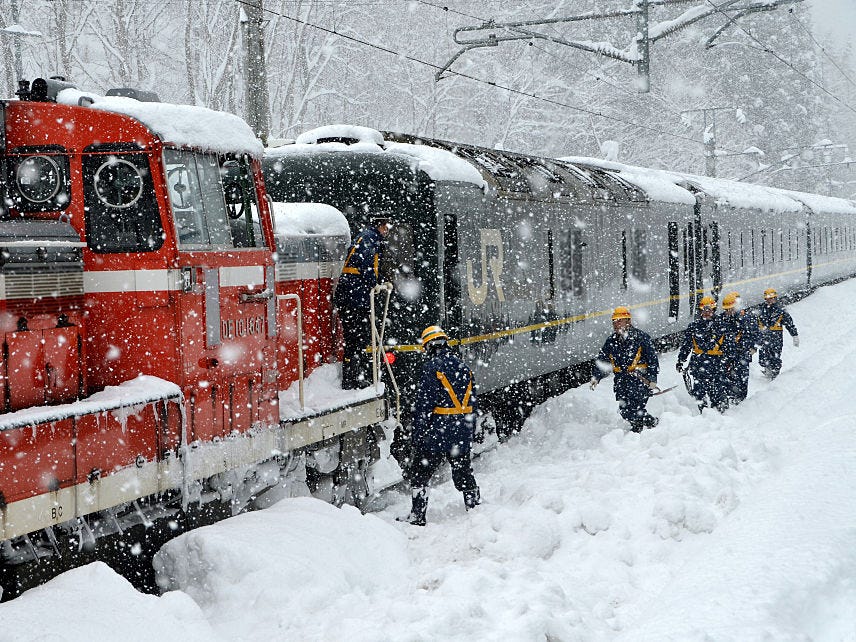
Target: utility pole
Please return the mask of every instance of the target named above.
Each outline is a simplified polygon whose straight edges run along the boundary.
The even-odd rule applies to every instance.
[[[254,132],[266,146],[269,132],[269,101],[266,77],[264,39],[263,0],[252,0],[251,2],[241,3],[241,14],[240,18],[243,30],[245,54],[246,79],[244,89],[245,95],[247,120]]]
[[[650,91],[650,54],[649,21],[648,0],[635,0],[635,4],[638,11],[636,19],[637,32],[636,40],[638,59],[636,66],[637,68],[637,90],[641,93],[646,93]]]
[[[704,146],[705,168],[705,175],[716,178],[717,170],[716,129],[716,111],[734,111],[734,107],[710,107],[682,111],[681,113],[702,113],[704,117],[703,140]]]

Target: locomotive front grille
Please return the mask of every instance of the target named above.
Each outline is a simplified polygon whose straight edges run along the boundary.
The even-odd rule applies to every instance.
[[[70,272],[20,273],[0,274],[0,299],[11,300],[19,299],[36,300],[51,298],[82,297],[84,293],[83,278],[83,270]]]

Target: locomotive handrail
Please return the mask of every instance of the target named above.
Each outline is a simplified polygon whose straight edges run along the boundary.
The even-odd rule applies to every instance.
[[[297,307],[297,336],[298,358],[298,386],[300,409],[304,411],[304,382],[303,359],[303,339],[302,316],[302,303],[299,295],[295,293],[289,294],[277,295],[277,300],[292,300],[296,301]]]
[[[400,392],[390,364],[386,357],[386,352],[383,347],[383,338],[389,303],[393,287],[391,283],[388,282],[375,286],[370,293],[370,320],[372,331],[372,365],[373,383],[376,390],[378,384],[380,365],[377,360],[382,357],[395,393],[395,401],[396,419],[400,418]],[[385,292],[386,294],[381,322],[381,331],[377,331],[375,304],[375,296],[376,292]]]

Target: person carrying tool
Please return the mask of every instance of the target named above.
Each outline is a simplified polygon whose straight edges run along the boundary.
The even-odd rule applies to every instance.
[[[688,374],[693,383],[687,383],[688,391],[697,401],[700,413],[708,405],[715,408],[720,412],[724,412],[728,407],[728,400],[724,369],[725,359],[724,345],[725,339],[725,332],[721,324],[715,317],[717,303],[711,296],[704,296],[700,302],[700,315],[687,328],[679,351],[676,368],[679,373],[683,373],[686,359],[693,352],[689,363]]]
[[[768,288],[764,293],[765,304],[761,306],[758,315],[758,326],[760,333],[760,342],[759,363],[768,379],[774,379],[779,373],[782,367],[781,354],[783,346],[783,326],[792,337],[794,347],[799,347],[799,338],[797,329],[791,316],[778,301],[776,289]]]
[[[632,326],[631,313],[627,307],[621,306],[614,309],[612,316],[613,334],[608,337],[596,359],[590,386],[593,391],[598,383],[610,373],[614,374],[614,392],[622,418],[629,422],[633,432],[641,432],[643,428],[655,427],[659,420],[647,412],[646,405],[649,397],[657,390],[657,378],[659,371],[659,361],[650,336],[643,331]]]
[[[439,325],[426,327],[421,336],[421,343],[427,357],[422,369],[416,401],[411,435],[412,447],[412,460],[408,472],[411,489],[412,506],[410,514],[400,520],[419,526],[425,526],[428,500],[429,480],[445,459],[449,461],[455,489],[463,493],[465,508],[469,510],[480,504],[480,491],[473,474],[471,463],[471,449],[474,436],[477,405],[475,385],[472,371],[448,346],[448,337]]]

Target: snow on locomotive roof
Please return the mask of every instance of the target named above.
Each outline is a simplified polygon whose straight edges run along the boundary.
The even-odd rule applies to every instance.
[[[637,185],[653,199],[671,202],[694,202],[695,198],[689,188],[694,188],[703,193],[714,198],[717,204],[736,207],[776,212],[799,211],[803,204],[780,189],[724,179],[701,176],[686,173],[652,169],[599,159],[582,157],[562,157],[563,161],[585,165],[590,165],[617,172],[628,181]],[[679,201],[676,189],[685,194]],[[690,201],[686,201],[686,196],[690,197]]]
[[[263,154],[263,146],[246,122],[236,115],[197,106],[149,102],[141,102],[131,98],[116,96],[102,96],[73,89],[64,89],[57,95],[57,102],[67,105],[78,106],[82,97],[86,103],[91,100],[90,108],[122,114],[137,120],[146,126],[164,142],[184,147],[189,147],[219,153],[247,153],[259,158]]]
[[[347,237],[350,241],[350,232],[348,222],[344,214],[334,207],[326,204],[318,203],[291,203],[273,202],[273,214],[276,235],[292,236],[312,236],[317,235]]]
[[[317,144],[321,142],[343,142],[348,141],[366,143],[371,143],[381,147],[384,141],[383,135],[379,131],[366,127],[351,125],[335,124],[319,127],[305,132],[297,137],[295,142],[299,144]]]
[[[418,161],[418,167],[434,180],[456,181],[476,184],[480,189],[485,189],[487,184],[478,169],[469,162],[454,153],[441,148],[418,144],[402,143],[388,143],[385,148],[388,152],[408,156]]]
[[[388,153],[403,157],[410,162],[414,169],[423,170],[432,180],[455,181],[474,184],[483,190],[487,185],[479,170],[471,163],[450,151],[433,146],[407,143],[385,142],[383,136],[379,131],[365,127],[346,125],[331,125],[313,129],[298,136],[295,143],[266,149],[266,154],[271,157],[343,151],[371,153]]]

